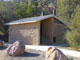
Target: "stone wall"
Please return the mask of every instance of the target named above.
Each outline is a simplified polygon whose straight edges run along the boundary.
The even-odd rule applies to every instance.
[[[59,23],[54,23],[55,18],[54,20],[54,18],[50,18],[45,20],[44,20],[40,23],[42,23],[42,43],[45,44],[60,44],[65,43],[64,36],[65,29],[65,25],[58,22]],[[53,37],[56,37],[56,43],[53,42]]]
[[[53,34],[53,23],[52,22],[53,18],[49,18],[49,19],[44,20],[40,23],[42,23],[42,44],[51,44],[51,42]]]
[[[39,45],[40,43],[40,22],[35,22],[37,23],[28,23],[24,24],[12,25],[9,26],[9,43],[12,43],[18,40],[19,41],[23,42],[24,44],[35,45]]]
[[[53,37],[56,37],[56,42],[57,44],[61,44],[66,43],[65,36],[64,38],[65,34],[65,25],[64,24],[60,24],[54,23],[53,26]],[[52,41],[53,41],[53,40],[52,39]]]
[[[49,18],[45,20],[43,20],[40,22],[33,23],[29,23],[14,25],[10,25],[9,28],[9,42],[12,43],[16,41],[17,41],[17,40],[29,45],[39,45],[40,43],[44,45],[46,44],[62,44],[66,42],[64,39],[65,25],[59,22],[58,23],[54,23],[55,18],[54,20],[54,18]],[[42,22],[42,31],[40,31],[40,25]],[[53,37],[56,37],[56,43],[53,41]],[[42,35],[40,35],[41,32]],[[40,40],[41,37],[41,42]]]

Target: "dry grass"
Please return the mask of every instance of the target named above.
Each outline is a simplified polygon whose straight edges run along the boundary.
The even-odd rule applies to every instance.
[[[5,59],[9,56],[5,53],[7,52],[3,50],[0,50],[1,55],[0,56],[0,60],[7,60]]]
[[[75,49],[70,47],[57,47],[60,48],[71,50],[80,52],[80,49],[78,50]]]

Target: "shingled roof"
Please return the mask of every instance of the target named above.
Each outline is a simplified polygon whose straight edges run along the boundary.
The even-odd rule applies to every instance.
[[[4,24],[7,25],[11,25],[20,24],[29,23],[41,21],[49,18],[53,17],[59,21],[66,25],[65,23],[56,16],[54,15],[48,15],[44,16],[40,16],[28,18],[26,18],[14,21]]]

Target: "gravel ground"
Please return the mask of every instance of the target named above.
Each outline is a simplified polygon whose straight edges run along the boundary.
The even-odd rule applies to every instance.
[[[74,58],[74,60],[80,60],[80,58]]]
[[[26,49],[24,54],[19,56],[13,57],[7,55],[5,49],[0,49],[0,60],[45,60],[45,52],[41,51],[32,50],[30,49]]]
[[[1,48],[0,51],[0,60],[45,60],[45,58],[46,52],[37,50],[27,49],[26,49],[24,54],[19,56],[13,57],[9,56],[6,54],[6,50],[5,49],[7,48]],[[69,59],[72,60],[80,60],[80,58],[72,58],[74,59]]]

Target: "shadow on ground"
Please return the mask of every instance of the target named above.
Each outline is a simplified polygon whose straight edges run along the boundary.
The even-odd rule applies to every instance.
[[[16,57],[36,57],[40,55],[41,54],[34,53],[26,52],[22,55]]]
[[[4,50],[8,47],[1,47],[0,50]]]

